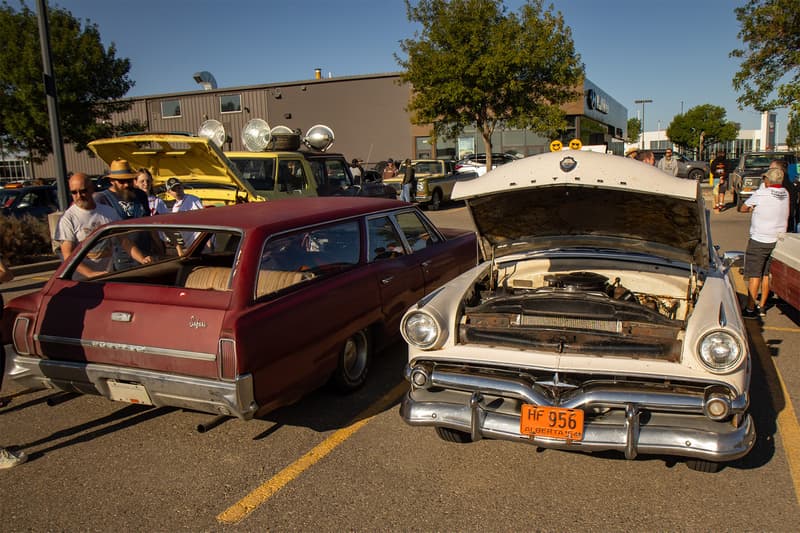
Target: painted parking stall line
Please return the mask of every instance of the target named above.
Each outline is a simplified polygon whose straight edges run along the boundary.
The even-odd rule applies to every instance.
[[[750,345],[755,347],[756,355],[765,371],[771,402],[777,414],[776,423],[787,458],[791,478],[795,493],[796,500],[800,505],[800,425],[797,420],[794,407],[782,376],[777,366],[774,362],[765,342],[755,342],[751,339]],[[747,331],[750,336],[761,335],[761,331],[796,332],[800,333],[800,328],[775,327],[755,325],[753,320],[748,324]],[[743,277],[737,273],[733,275],[737,292],[741,295],[747,295],[747,289]],[[766,369],[773,369],[773,372],[767,372]],[[783,409],[779,408],[783,403]]]
[[[397,385],[386,394],[358,415],[350,425],[335,432],[308,452],[264,483],[252,491],[238,502],[218,515],[217,520],[222,523],[235,524],[241,521],[263,504],[286,485],[298,477],[306,470],[321,460],[372,420],[378,414],[399,400],[408,388],[408,384],[404,381]]]

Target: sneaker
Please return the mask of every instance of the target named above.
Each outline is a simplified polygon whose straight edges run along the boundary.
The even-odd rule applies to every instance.
[[[24,452],[20,451],[16,452],[12,452],[4,448],[0,448],[0,469],[8,469],[23,463],[27,460],[27,456]]]
[[[747,308],[743,309],[742,314],[743,318],[748,319],[755,319],[759,318],[759,314],[757,310],[755,309],[750,309]]]
[[[766,317],[767,313],[766,312],[766,308],[760,306],[756,306],[756,310],[759,316],[762,317]]]

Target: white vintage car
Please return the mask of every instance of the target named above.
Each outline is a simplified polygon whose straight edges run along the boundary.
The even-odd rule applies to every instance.
[[[540,447],[589,452],[617,450],[630,460],[641,454],[682,456],[691,469],[709,472],[748,453],[755,441],[754,423],[748,413],[751,360],[737,296],[728,271],[737,254],[720,256],[710,240],[709,221],[698,182],[675,178],[636,160],[594,152],[570,150],[537,155],[504,165],[478,179],[457,183],[452,198],[464,199],[476,225],[485,261],[421,300],[404,315],[400,329],[410,348],[406,376],[412,386],[401,405],[401,416],[410,425],[433,426],[444,441],[467,442],[483,438],[519,441]]]

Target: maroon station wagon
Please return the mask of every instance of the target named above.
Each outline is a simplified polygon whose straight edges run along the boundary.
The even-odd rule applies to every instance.
[[[478,251],[474,232],[437,229],[416,206],[392,200],[336,197],[295,199],[220,207],[109,224],[93,233],[61,266],[41,290],[7,302],[5,335],[10,335],[8,376],[23,386],[101,395],[113,400],[159,406],[171,406],[248,419],[294,401],[330,380],[344,392],[361,386],[366,378],[372,354],[398,335],[403,312],[425,295],[476,264]],[[134,245],[154,257],[150,264],[122,260]]]

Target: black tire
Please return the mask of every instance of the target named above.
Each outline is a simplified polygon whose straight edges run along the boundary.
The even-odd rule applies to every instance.
[[[471,436],[467,433],[449,428],[445,427],[436,427],[435,429],[438,436],[445,441],[454,443],[463,444],[472,442]]]
[[[337,367],[331,379],[335,388],[341,392],[350,392],[359,388],[365,383],[369,369],[371,358],[372,344],[370,340],[369,332],[365,329],[357,332],[347,339],[339,355]]]
[[[688,173],[688,178],[693,180],[698,181],[702,180],[704,178],[705,174],[701,169],[693,169]]]
[[[437,189],[433,192],[431,201],[428,205],[428,209],[435,211],[439,210],[441,208],[442,200],[442,194],[440,190]]]
[[[694,459],[690,459],[686,461],[687,467],[692,470],[705,473],[716,473],[721,469],[722,465],[721,463],[713,462],[704,460]]]

